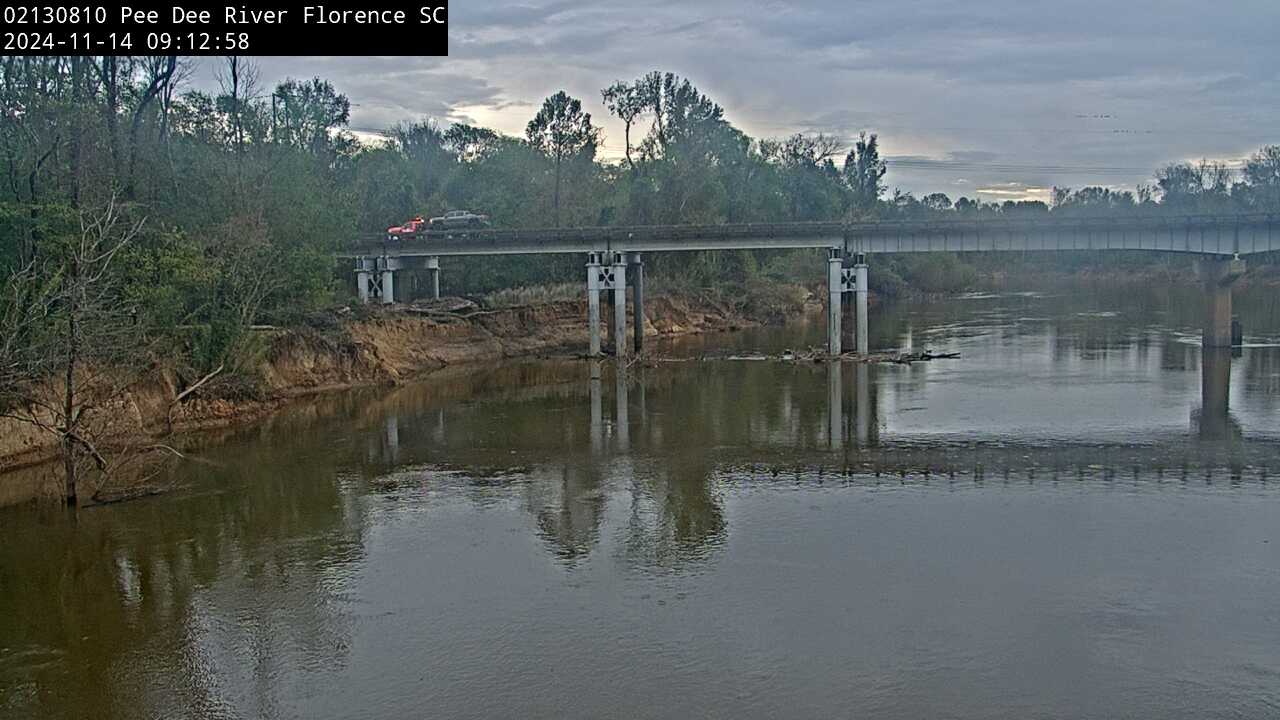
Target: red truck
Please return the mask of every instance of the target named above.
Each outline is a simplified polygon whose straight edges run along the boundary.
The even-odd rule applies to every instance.
[[[416,216],[402,225],[389,227],[387,230],[387,239],[393,241],[399,241],[403,237],[416,235],[427,227],[427,221],[421,216]]]

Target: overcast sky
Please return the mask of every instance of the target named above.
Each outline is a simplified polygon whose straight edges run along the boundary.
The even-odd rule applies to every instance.
[[[1046,195],[1049,186],[1096,184],[1130,187],[1148,180],[1157,165],[1183,159],[1241,159],[1263,144],[1280,142],[1280,0],[1164,0],[1145,2],[1078,0],[969,0],[829,1],[800,3],[742,1],[611,3],[600,0],[532,0],[516,4],[471,0],[450,5],[450,57],[308,57],[259,59],[264,82],[317,75],[330,79],[353,102],[352,127],[375,131],[402,120],[424,118],[478,123],[518,135],[544,97],[562,88],[581,99],[606,131],[605,157],[621,155],[622,131],[599,101],[602,86],[656,69],[684,75],[725,108],[728,120],[755,137],[783,136],[795,132],[827,132],[849,139],[862,130],[878,133],[889,162],[889,185],[920,194],[938,191],[993,200]]]

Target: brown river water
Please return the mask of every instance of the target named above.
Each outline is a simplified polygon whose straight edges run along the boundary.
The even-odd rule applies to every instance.
[[[1280,297],[1257,291],[1237,299],[1249,346],[1238,353],[1201,353],[1194,292],[1011,294],[893,305],[873,311],[873,347],[959,352],[960,359],[901,365],[826,365],[751,358],[821,344],[821,323],[694,338],[660,348],[670,361],[592,380],[584,360],[541,360],[452,369],[405,388],[344,393],[300,404],[258,425],[226,433],[174,471],[172,493],[75,512],[33,505],[0,509],[0,718],[777,718],[1280,718],[1280,385]]]

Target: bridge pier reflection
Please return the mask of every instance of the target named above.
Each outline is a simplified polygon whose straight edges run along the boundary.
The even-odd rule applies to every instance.
[[[1198,414],[1192,418],[1198,426],[1198,433],[1202,439],[1221,440],[1236,437],[1240,432],[1230,415],[1230,383],[1232,352],[1231,348],[1213,347],[1204,347],[1201,354],[1201,404]]]
[[[855,368],[855,391],[854,395],[855,403],[855,439],[858,445],[864,447],[871,445],[872,441],[872,429],[874,425],[871,389],[870,368],[867,363],[859,363]]]
[[[620,365],[615,371],[615,431],[617,439],[617,449],[624,452],[630,449],[627,374]]]
[[[603,418],[602,395],[601,362],[594,359],[589,361],[590,371],[589,389],[590,397],[590,441],[592,453],[597,454],[603,450]]]
[[[843,447],[844,434],[843,407],[843,364],[838,362],[827,363],[828,391],[828,438],[831,449],[839,449]]]
[[[856,447],[873,447],[878,439],[875,432],[877,415],[871,365],[863,362],[852,365],[853,385],[849,412],[845,411],[846,396],[844,363],[835,362],[827,364],[828,392],[828,444],[833,449],[842,449],[850,435]]]

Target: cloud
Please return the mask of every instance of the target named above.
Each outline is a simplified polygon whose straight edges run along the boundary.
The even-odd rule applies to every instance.
[[[641,5],[579,0],[509,3],[474,1],[450,9],[450,58],[260,58],[264,82],[322,74],[353,100],[352,125],[369,130],[424,116],[480,121],[518,135],[543,97],[562,88],[581,99],[606,132],[606,155],[621,155],[621,125],[601,106],[600,88],[656,68],[683,74],[725,107],[728,118],[751,135],[775,137],[798,132],[825,132],[850,140],[863,130],[879,133],[883,153],[942,163],[890,166],[890,183],[919,194],[951,189],[961,177],[981,189],[1015,181],[1031,188],[1102,183],[1137,184],[1166,162],[1186,157],[1240,157],[1280,137],[1274,118],[1280,99],[1280,47],[1273,30],[1280,25],[1280,4],[1269,0],[1236,0],[1227,7],[1188,0],[1082,1],[1002,0],[964,4],[943,0],[899,0],[893,3],[812,2],[655,0]]]

